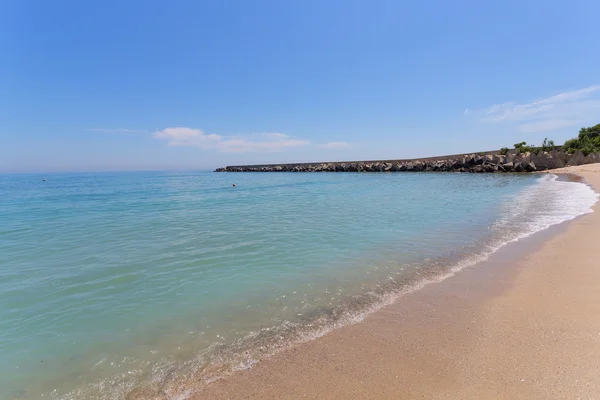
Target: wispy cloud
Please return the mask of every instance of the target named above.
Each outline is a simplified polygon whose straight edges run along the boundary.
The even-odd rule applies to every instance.
[[[167,140],[169,146],[182,146],[197,147],[203,149],[211,149],[223,152],[237,153],[254,152],[278,152],[297,147],[308,145],[311,142],[304,140],[294,139],[285,134],[279,133],[265,133],[254,135],[250,137],[238,136],[225,136],[214,134],[208,134],[199,129],[184,127],[171,127],[155,132],[153,136],[157,139]]]
[[[520,132],[540,132],[553,130],[566,127],[582,125],[597,117],[600,110],[600,84],[573,91],[560,93],[549,97],[543,98],[527,103],[508,102],[491,106],[479,113],[483,122],[490,123],[516,123]]]
[[[344,142],[330,142],[328,143],[319,145],[319,147],[327,149],[346,149],[351,147],[352,146],[348,143]]]
[[[559,119],[548,119],[535,122],[526,123],[519,126],[519,131],[525,133],[542,132],[549,131],[566,127],[572,126],[577,123],[569,120]]]
[[[123,128],[93,128],[89,129],[86,129],[86,131],[91,132],[95,132],[114,133],[144,133],[147,131],[142,130]]]
[[[291,136],[281,133],[274,132],[270,133],[261,133],[256,135],[261,136],[269,138],[282,139],[286,139],[290,137]]]

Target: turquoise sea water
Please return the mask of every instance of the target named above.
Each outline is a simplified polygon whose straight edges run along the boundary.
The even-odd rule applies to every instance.
[[[482,259],[504,244],[590,211],[597,195],[585,184],[557,180],[554,175],[531,175],[406,173],[402,174],[284,173],[137,172],[128,173],[0,175],[0,399],[118,399],[134,393],[142,398],[165,392],[169,398],[182,399],[196,387],[223,375],[252,366],[264,356],[357,320],[410,288]]]

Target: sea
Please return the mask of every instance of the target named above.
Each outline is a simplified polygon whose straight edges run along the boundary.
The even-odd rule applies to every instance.
[[[592,211],[598,196],[588,185],[548,174],[371,173],[214,173],[206,171],[30,174],[0,174],[0,399],[100,399],[151,398],[184,399],[203,385],[252,366],[278,352],[357,321],[408,292],[444,278],[465,267],[474,267],[504,245]]]

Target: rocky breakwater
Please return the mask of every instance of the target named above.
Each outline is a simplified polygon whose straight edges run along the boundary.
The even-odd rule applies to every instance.
[[[510,152],[505,155],[494,152],[483,154],[470,154],[407,160],[340,162],[259,165],[231,166],[219,168],[214,172],[431,172],[503,173],[517,173],[549,170],[562,167],[600,162],[600,153],[585,155],[580,151],[570,154],[557,150],[549,152],[525,153]]]

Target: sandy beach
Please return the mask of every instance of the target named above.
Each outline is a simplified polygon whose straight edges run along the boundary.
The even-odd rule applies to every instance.
[[[528,399],[600,399],[600,207],[596,205],[595,212],[502,249],[484,263],[464,270],[440,283],[435,283],[400,298],[397,302],[370,315],[362,322],[339,329],[323,337],[278,354],[246,370],[223,379],[194,394],[193,399]],[[600,163],[552,171],[558,173],[575,173],[600,192]]]

